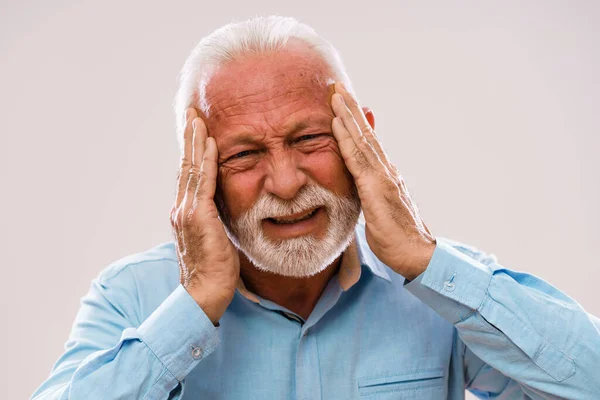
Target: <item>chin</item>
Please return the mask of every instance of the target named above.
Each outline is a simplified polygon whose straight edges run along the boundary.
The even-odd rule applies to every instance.
[[[221,217],[227,234],[235,246],[260,270],[284,276],[302,278],[313,276],[323,271],[342,254],[354,238],[354,232],[361,210],[358,196],[345,197],[337,195],[327,189],[313,185],[302,190],[293,201],[284,201],[273,196],[262,196],[253,207],[235,221],[231,221],[228,214]]]

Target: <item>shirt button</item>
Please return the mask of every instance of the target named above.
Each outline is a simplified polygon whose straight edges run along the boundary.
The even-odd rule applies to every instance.
[[[444,284],[444,289],[447,291],[453,291],[455,288],[455,284],[453,282],[449,281],[445,281]]]
[[[196,347],[192,346],[192,350],[191,354],[193,358],[197,360],[198,359],[200,358],[202,354],[202,350],[200,347]]]
[[[444,284],[444,289],[447,291],[452,291],[455,289],[455,285],[454,281],[456,274],[453,274],[453,275],[450,279],[445,281]]]

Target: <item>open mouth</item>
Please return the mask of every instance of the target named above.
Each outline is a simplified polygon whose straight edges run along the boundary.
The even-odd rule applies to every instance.
[[[314,209],[304,212],[299,215],[298,214],[285,217],[271,218],[267,218],[267,220],[273,223],[278,225],[293,224],[307,220],[311,218],[318,212],[321,207],[318,207]]]

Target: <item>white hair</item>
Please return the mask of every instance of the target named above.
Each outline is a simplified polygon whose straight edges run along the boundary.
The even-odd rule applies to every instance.
[[[310,184],[302,187],[293,200],[284,200],[272,194],[266,193],[261,196],[252,207],[236,220],[232,220],[226,206],[220,201],[220,214],[226,233],[236,248],[243,252],[257,269],[289,277],[303,278],[315,275],[323,271],[345,251],[354,237],[354,231],[361,212],[361,203],[355,186],[348,197],[337,195],[319,184]],[[263,230],[263,220],[269,218],[275,218],[308,211],[318,207],[323,208],[328,221],[325,235],[320,239],[312,235],[306,235],[274,241],[266,236]]]
[[[173,104],[176,120],[176,128],[179,144],[183,149],[183,134],[185,126],[185,110],[193,106],[208,115],[210,107],[205,98],[205,89],[208,81],[217,68],[227,62],[249,53],[258,54],[276,51],[284,48],[290,39],[296,39],[304,42],[324,60],[334,79],[344,82],[347,89],[352,93],[352,87],[338,52],[333,45],[319,35],[309,26],[291,17],[268,16],[266,17],[256,17],[245,21],[231,23],[216,30],[202,39],[187,58],[178,78],[179,85]]]

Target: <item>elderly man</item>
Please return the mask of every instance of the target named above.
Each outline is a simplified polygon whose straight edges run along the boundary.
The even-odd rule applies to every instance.
[[[175,240],[118,261],[100,274],[83,300],[64,353],[33,397],[37,399],[442,399],[464,399],[465,389],[483,398],[553,398],[584,399],[600,398],[600,321],[583,310],[579,304],[539,278],[500,266],[494,256],[451,240],[434,236],[425,224],[400,175],[389,160],[376,137],[373,111],[359,107],[336,50],[307,26],[289,18],[269,17],[228,25],[205,37],[191,54],[182,71],[175,105],[182,155],[177,194],[171,217]],[[365,224],[358,222],[362,210]]]

